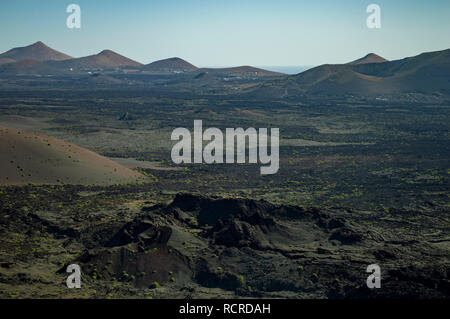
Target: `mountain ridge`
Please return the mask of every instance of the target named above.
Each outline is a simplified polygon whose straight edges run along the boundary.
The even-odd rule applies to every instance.
[[[429,94],[450,94],[450,49],[424,53],[418,55],[398,60],[375,63],[349,64],[326,64],[313,68],[301,73],[284,78],[269,80],[249,90],[246,94],[262,97],[275,96],[282,98],[294,97],[305,94],[352,95],[396,94],[413,92]]]
[[[450,49],[422,53],[415,56],[389,61],[374,53],[370,53],[361,58],[345,64],[324,64],[292,76],[250,66],[243,66],[219,68],[199,68],[183,59],[176,57],[155,61],[145,65],[110,50],[103,50],[96,54],[78,58],[73,58],[50,48],[39,41],[31,45],[12,49],[0,55],[0,74],[8,76],[19,75],[64,75],[90,73],[103,73],[124,72],[129,73],[150,72],[171,74],[176,73],[188,73],[183,79],[175,78],[166,83],[180,85],[189,82],[193,85],[223,87],[223,81],[267,79],[265,81],[253,84],[240,92],[249,96],[277,98],[291,98],[306,94],[345,95],[368,95],[413,93],[436,94],[450,94]],[[92,82],[106,85],[113,82],[117,84],[123,80],[102,76],[88,79]],[[145,85],[145,81],[130,78],[123,83]]]

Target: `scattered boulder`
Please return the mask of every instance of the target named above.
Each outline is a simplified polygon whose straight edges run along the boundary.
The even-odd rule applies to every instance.
[[[126,121],[133,120],[133,118],[128,114],[130,113],[126,112],[120,116],[119,120],[122,121]]]

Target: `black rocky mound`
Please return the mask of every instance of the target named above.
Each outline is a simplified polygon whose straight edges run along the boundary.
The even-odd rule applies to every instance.
[[[169,205],[144,206],[132,220],[121,224],[120,220],[87,228],[76,236],[87,249],[76,262],[80,263],[88,276],[96,280],[125,282],[139,289],[153,289],[162,285],[163,290],[157,290],[165,297],[177,298],[235,296],[245,297],[294,298],[444,298],[449,296],[449,263],[445,249],[437,245],[400,235],[401,222],[375,224],[374,219],[367,220],[367,213],[343,210],[327,211],[319,209],[280,205],[249,199],[208,197],[179,193]],[[370,289],[366,288],[367,266],[374,263],[379,264],[382,269],[383,289]],[[63,231],[68,236],[73,236],[75,232],[69,229]],[[217,290],[205,292],[208,287]]]
[[[36,288],[23,274],[27,268],[39,261],[39,269],[45,269],[45,275],[57,281],[65,284],[67,264],[79,264],[82,268],[84,289],[96,292],[96,296],[109,296],[136,297],[147,293],[156,298],[413,298],[447,298],[450,294],[450,262],[448,258],[448,227],[444,221],[449,212],[439,207],[420,210],[389,210],[392,215],[381,216],[369,211],[359,211],[342,208],[324,209],[279,205],[260,200],[198,196],[189,194],[179,194],[168,204],[148,202],[130,210],[121,205],[109,206],[107,210],[67,210],[52,212],[47,209],[23,210],[11,207],[0,210],[0,231],[15,238],[23,234],[32,240],[21,245],[21,254],[0,264],[0,284],[27,286],[31,290]],[[367,265],[376,264],[381,267],[381,289],[367,289]],[[42,236],[53,237],[45,251],[35,249],[32,243],[42,241]],[[56,242],[61,243],[61,265],[49,261],[55,258]],[[81,187],[72,186],[71,196],[80,196]],[[419,228],[412,222],[419,216],[428,216],[421,219]],[[36,296],[45,295],[45,290],[33,290]],[[10,241],[4,241],[0,245],[9,245]]]

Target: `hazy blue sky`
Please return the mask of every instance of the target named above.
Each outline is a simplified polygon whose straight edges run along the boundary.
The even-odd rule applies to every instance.
[[[76,57],[93,54],[107,48],[143,63],[174,56],[179,56],[198,66],[264,65],[317,65],[325,63],[341,63],[356,59],[370,52],[375,52],[390,60],[415,55],[422,52],[450,48],[450,0],[375,0],[371,1],[351,0],[322,1],[282,0],[166,0],[161,1],[141,0],[75,0],[71,1],[55,0],[40,1],[30,0],[2,0],[0,6],[0,52],[5,51],[13,47],[28,45],[39,40],[56,49]],[[66,24],[66,8],[72,2],[81,6],[82,29],[67,29]],[[366,24],[366,8],[371,2],[381,6],[381,29],[367,29]]]

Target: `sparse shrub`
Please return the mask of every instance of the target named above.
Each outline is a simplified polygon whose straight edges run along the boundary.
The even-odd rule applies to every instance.
[[[150,288],[155,289],[156,288],[160,288],[161,287],[159,283],[156,281],[154,281],[154,283],[153,281],[150,287]]]

